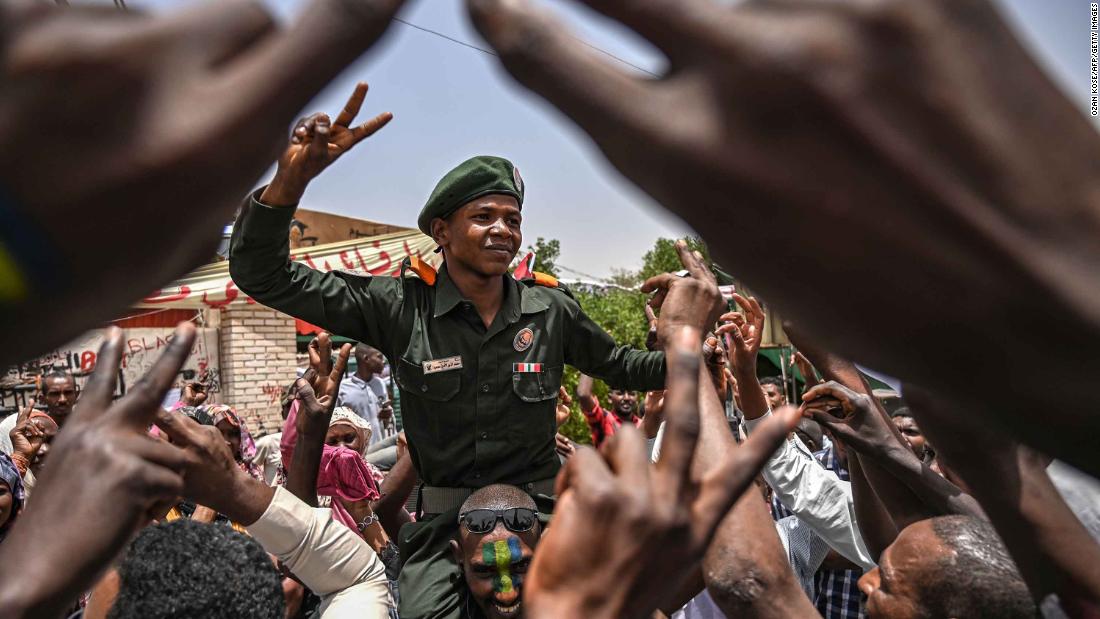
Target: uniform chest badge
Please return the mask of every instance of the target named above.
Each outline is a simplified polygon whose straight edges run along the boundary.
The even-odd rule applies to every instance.
[[[518,332],[515,337],[513,343],[514,349],[518,352],[525,352],[532,344],[534,339],[534,335],[533,331],[530,327],[526,327]]]

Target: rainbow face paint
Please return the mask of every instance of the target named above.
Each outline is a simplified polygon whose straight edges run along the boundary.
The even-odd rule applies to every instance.
[[[485,564],[494,567],[496,571],[493,580],[495,592],[508,594],[516,591],[522,582],[522,575],[512,573],[512,565],[522,560],[522,551],[518,537],[512,536],[507,539],[482,544],[482,559]]]

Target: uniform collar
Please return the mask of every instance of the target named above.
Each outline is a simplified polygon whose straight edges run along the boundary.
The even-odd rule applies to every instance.
[[[517,321],[522,314],[534,314],[549,309],[549,304],[535,293],[533,289],[515,280],[508,274],[503,274],[502,278],[504,287],[504,297],[501,308],[500,317],[505,319],[506,325]],[[450,278],[444,262],[437,275],[434,317],[437,318],[448,313],[461,303],[467,301]]]

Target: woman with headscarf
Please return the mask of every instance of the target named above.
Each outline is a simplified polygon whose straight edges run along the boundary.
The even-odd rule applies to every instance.
[[[0,541],[1,543],[22,510],[24,505],[25,496],[22,478],[18,469],[12,459],[0,451]]]
[[[254,462],[256,450],[255,443],[250,434],[244,421],[236,413],[231,406],[218,404],[206,407],[205,412],[209,414],[233,455],[239,467],[253,478],[263,480],[262,468]]]

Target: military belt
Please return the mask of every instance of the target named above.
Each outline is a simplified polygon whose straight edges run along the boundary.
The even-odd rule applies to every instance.
[[[449,510],[459,508],[462,504],[477,488],[442,487],[422,485],[419,490],[419,513],[426,515],[440,514]],[[539,495],[554,496],[555,477],[516,485],[531,496]]]

